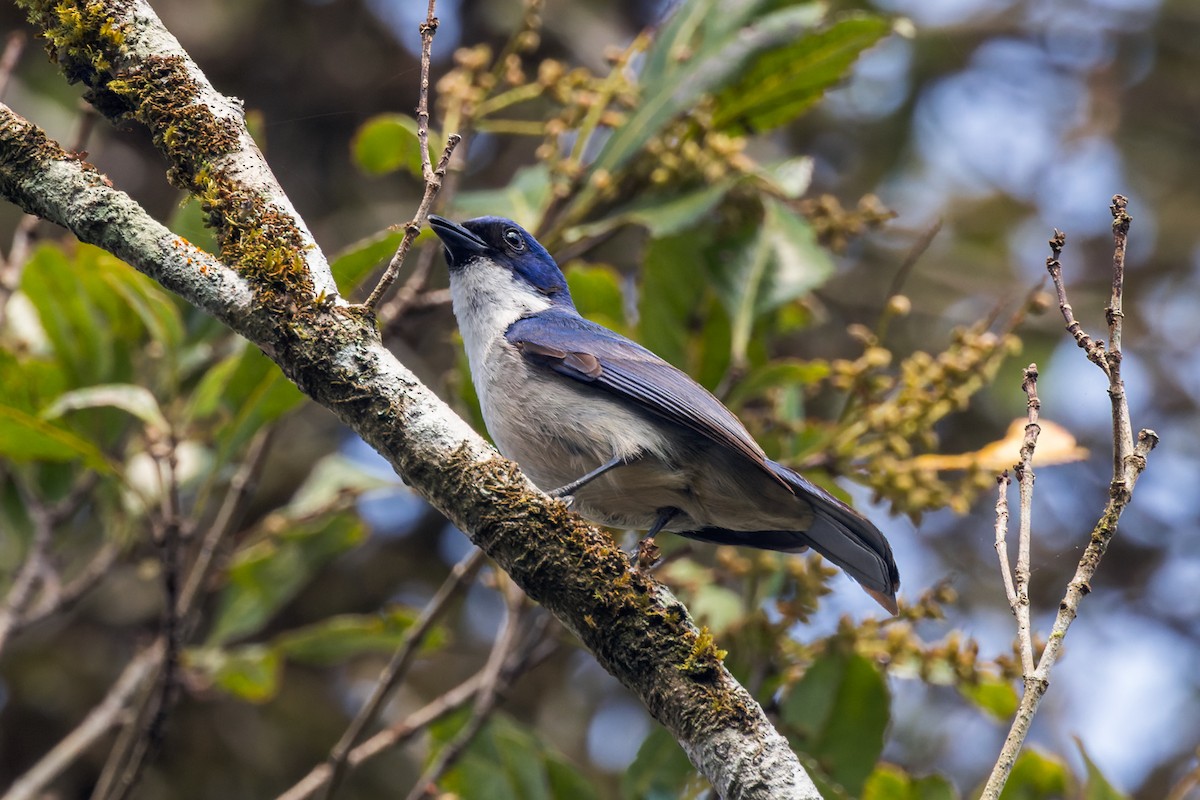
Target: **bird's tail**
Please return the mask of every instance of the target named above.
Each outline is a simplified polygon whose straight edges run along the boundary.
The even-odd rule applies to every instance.
[[[793,471],[769,460],[767,465],[803,500],[811,504],[814,516],[811,524],[806,531],[739,531],[711,527],[681,535],[720,544],[728,544],[789,552],[798,552],[810,547],[841,568],[856,581],[884,608],[893,614],[897,614],[896,592],[899,586],[899,575],[890,546],[883,534],[867,519],[825,491]]]

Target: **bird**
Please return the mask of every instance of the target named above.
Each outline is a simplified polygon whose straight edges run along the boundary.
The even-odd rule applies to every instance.
[[[429,225],[441,241],[448,269],[452,304],[487,430],[500,453],[516,462],[539,489],[569,501],[571,509],[592,522],[619,529],[647,530],[647,540],[664,531],[700,541],[786,552],[814,550],[842,569],[888,612],[897,615],[898,570],[888,540],[868,519],[795,471],[768,458],[738,418],[690,376],[637,343],[580,315],[574,304],[564,274],[552,256],[528,231],[506,217],[484,216],[459,223],[430,214]]]

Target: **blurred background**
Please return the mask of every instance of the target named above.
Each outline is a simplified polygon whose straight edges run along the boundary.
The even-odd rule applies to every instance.
[[[1135,428],[1152,427],[1162,438],[1080,613],[1031,738],[1081,770],[1076,737],[1116,787],[1137,798],[1158,798],[1194,765],[1200,734],[1200,424],[1200,140],[1200,5],[1182,0],[881,0],[861,6],[900,20],[815,110],[752,144],[755,156],[808,155],[814,160],[810,196],[831,195],[848,209],[872,193],[897,216],[846,243],[834,274],[809,303],[811,325],[788,343],[796,357],[854,358],[859,350],[846,328],[876,322],[902,262],[936,223],[941,226],[903,284],[913,310],[890,325],[887,345],[897,354],[945,348],[954,328],[1015,309],[1043,279],[1051,229],[1067,231],[1064,273],[1076,315],[1091,334],[1103,336],[1111,265],[1110,198],[1124,193],[1133,219],[1127,270],[1124,374]],[[422,186],[407,172],[368,177],[353,162],[350,144],[361,124],[377,114],[416,107],[422,3],[415,0],[154,0],[153,6],[221,92],[243,98],[256,120],[256,134],[280,181],[328,254],[412,217]],[[1024,345],[966,410],[938,423],[943,453],[969,453],[998,438],[1024,410],[1020,368],[1038,362],[1043,416],[1066,427],[1092,456],[1037,472],[1032,585],[1036,629],[1045,632],[1106,496],[1112,457],[1106,380],[1076,349],[1053,306],[1016,329]],[[278,793],[328,752],[328,726],[357,705],[382,661],[366,657],[333,669],[289,665],[272,700],[251,706],[203,690],[181,704],[143,796],[262,797]],[[104,661],[130,645],[111,641],[114,625],[133,641],[154,629],[157,596],[131,562],[66,618],[15,641],[0,668],[0,786],[22,771],[100,696],[113,674]],[[469,545],[464,537],[400,488],[367,493],[358,508],[371,529],[366,541],[327,565],[270,621],[269,632],[334,613],[368,613],[388,600],[421,605]],[[1014,625],[1001,587],[993,546],[993,493],[984,493],[967,515],[945,510],[910,519],[851,483],[842,484],[894,543],[907,597],[946,579],[959,595],[942,622],[921,623],[930,639],[956,628],[979,641],[981,658],[1011,653]],[[606,787],[615,786],[655,723],[583,650],[567,649],[514,689],[504,706]],[[964,703],[955,689],[891,674],[893,707],[883,758],[916,773],[941,772],[966,794],[986,776],[1008,727]],[[546,0],[539,54],[603,72],[607,50],[625,45],[669,10],[667,2]],[[275,437],[254,505],[266,509],[292,495],[313,459],[333,449],[388,483],[384,464],[319,409],[307,407],[288,418],[287,434]],[[475,584],[445,623],[452,643],[415,668],[396,705],[427,696],[481,664],[504,610],[496,591]],[[98,125],[87,146],[89,158],[161,220],[177,215],[181,203],[143,129]],[[397,355],[435,389],[457,402],[461,381],[450,309],[436,304],[412,313],[393,331]],[[487,43],[498,49],[523,18],[521,0],[439,0],[432,79],[449,70],[456,47]],[[64,142],[78,125],[78,87],[67,86],[36,42],[30,42],[4,100]],[[506,186],[516,171],[535,162],[537,140],[482,133],[472,140],[460,185],[473,190]],[[419,746],[374,761],[346,790],[346,796],[371,797],[412,781],[424,752]],[[843,618],[875,614],[870,601],[840,576],[798,640],[828,636]],[[602,256],[622,271],[636,269],[638,250],[611,247]],[[0,34],[26,27],[17,9],[0,6]],[[18,223],[14,208],[0,212],[5,231]],[[255,770],[220,765],[252,759]]]

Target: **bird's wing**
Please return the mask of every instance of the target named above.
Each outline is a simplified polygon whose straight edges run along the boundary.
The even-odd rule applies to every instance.
[[[780,483],[792,488],[771,469],[764,453],[737,418],[715,397],[686,374],[643,347],[569,310],[553,308],[519,320],[509,327],[505,338],[531,363],[607,392],[665,420],[693,431],[715,444],[739,454]]]

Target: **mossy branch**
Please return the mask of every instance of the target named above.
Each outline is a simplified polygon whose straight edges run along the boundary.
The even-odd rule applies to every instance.
[[[169,232],[89,165],[77,159],[9,109],[0,105],[0,194],[28,211],[65,226],[83,241],[103,247],[190,302],[212,314],[267,353],[302,390],[333,413],[387,459],[406,483],[445,513],[530,596],[554,612],[677,739],[694,764],[724,798],[818,798],[818,792],[790,748],[746,690],[727,671],[716,646],[661,584],[634,569],[610,537],[536,490],[510,462],[504,460],[384,348],[373,324],[335,295],[325,262],[237,123],[217,122],[209,132],[220,149],[238,142],[232,152],[204,152],[207,133],[171,127],[171,120],[200,119],[207,103],[229,103],[210,88],[142,0],[123,2],[88,2],[76,37],[58,36],[50,42],[69,77],[86,81],[96,97],[120,98],[120,112],[145,121],[175,166],[175,178],[203,198],[223,249],[220,261]],[[188,90],[172,96],[152,90],[144,79],[152,56],[162,80],[186,75]],[[47,4],[27,3],[36,22],[44,22]]]

